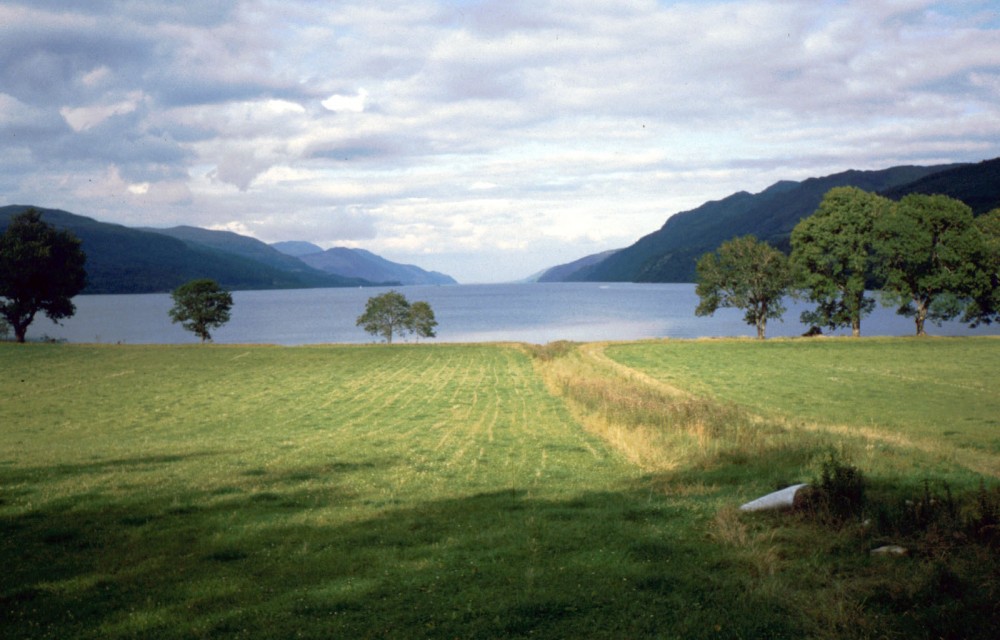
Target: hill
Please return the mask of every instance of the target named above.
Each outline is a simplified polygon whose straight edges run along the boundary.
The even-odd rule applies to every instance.
[[[294,269],[278,267],[241,255],[163,233],[112,224],[60,210],[36,207],[42,214],[42,219],[58,228],[69,230],[81,239],[87,259],[88,284],[83,293],[138,293],[167,292],[192,279],[205,277],[215,279],[224,287],[233,290],[354,286],[372,283],[313,271],[302,265]],[[10,218],[30,207],[24,205],[0,206],[0,230],[5,229]]]
[[[302,274],[308,278],[319,278],[322,282],[328,279],[327,274],[307,265],[297,258],[282,252],[272,246],[253,238],[228,231],[212,230],[189,226],[179,226],[171,228],[143,228],[142,230],[169,236],[191,244],[201,245],[227,253],[247,258],[284,271]]]
[[[295,257],[299,257],[314,253],[319,253],[323,251],[322,247],[316,245],[312,243],[303,241],[285,241],[281,242],[271,243],[270,246],[284,254]]]
[[[699,256],[716,248],[724,241],[741,235],[752,234],[784,250],[788,250],[790,233],[799,220],[812,214],[827,191],[836,186],[853,186],[897,199],[908,193],[943,193],[967,202],[978,214],[1000,205],[1000,158],[975,164],[928,166],[902,166],[876,171],[848,171],[802,181],[781,181],[756,194],[741,191],[721,200],[708,202],[695,209],[674,215],[658,230],[642,238],[632,245],[600,260],[582,259],[580,269],[568,269],[563,264],[554,271],[562,281],[690,282],[695,279],[694,266]]]
[[[575,273],[580,272],[585,269],[590,268],[608,258],[620,250],[611,250],[601,253],[590,255],[572,262],[550,268],[543,272],[532,280],[540,283],[551,282],[561,282],[565,281]]]
[[[884,191],[884,195],[895,200],[912,193],[946,195],[963,201],[972,209],[975,215],[980,215],[1000,206],[1000,158],[974,164],[960,166],[933,174],[907,184]]]
[[[395,263],[366,250],[336,247],[325,251],[300,256],[299,260],[312,267],[326,272],[378,282],[395,282],[403,285],[426,284],[445,285],[458,283],[446,274],[425,270],[413,265]]]

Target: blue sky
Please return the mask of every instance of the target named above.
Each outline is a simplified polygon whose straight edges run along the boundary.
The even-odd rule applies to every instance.
[[[232,230],[267,241],[306,240],[322,245],[363,247],[391,259],[449,273],[462,282],[508,281],[595,252],[630,244],[663,224],[668,216],[740,190],[760,191],[779,179],[799,179],[851,169],[980,160],[1000,156],[1000,3],[971,0],[657,2],[652,0],[311,1],[265,0],[212,2],[0,0],[0,202],[61,208],[107,221],[137,226],[193,225]]]

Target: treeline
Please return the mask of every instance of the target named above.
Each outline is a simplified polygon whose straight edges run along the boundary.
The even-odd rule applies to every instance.
[[[897,201],[854,187],[838,187],[827,191],[815,213],[799,222],[792,231],[790,256],[750,235],[724,242],[717,251],[703,255],[697,264],[698,315],[710,315],[721,306],[744,309],[746,322],[756,327],[758,338],[765,338],[767,319],[781,318],[786,310],[781,299],[790,294],[816,304],[814,308],[802,313],[801,320],[815,331],[850,328],[853,336],[860,336],[862,318],[873,310],[876,301],[867,292],[877,289],[885,303],[896,307],[899,314],[914,318],[916,335],[926,335],[925,323],[959,319],[972,327],[1000,320],[1000,207],[976,218],[968,204],[945,195],[910,194]]]

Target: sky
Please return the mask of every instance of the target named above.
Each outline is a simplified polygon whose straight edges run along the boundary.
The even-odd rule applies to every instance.
[[[511,281],[586,255],[626,246],[660,227],[670,215],[742,190],[755,193],[782,179],[798,180],[852,169],[978,161],[1000,156],[1000,0],[771,0],[680,2],[660,0],[190,0],[0,0],[0,203],[57,208],[126,226],[195,226],[233,231],[269,242],[304,239],[323,247],[361,247],[393,260],[449,274],[462,283]]]

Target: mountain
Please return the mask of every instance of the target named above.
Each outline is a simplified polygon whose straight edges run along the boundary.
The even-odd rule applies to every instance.
[[[171,228],[142,228],[142,230],[169,236],[185,242],[206,246],[227,253],[248,258],[281,270],[315,276],[325,279],[323,272],[312,268],[296,258],[254,238],[237,234],[229,231],[211,230],[188,226],[179,226]]]
[[[973,164],[960,166],[933,174],[907,184],[884,191],[883,194],[895,200],[912,193],[929,194],[941,194],[961,200],[971,208],[975,215],[980,215],[1000,206],[1000,157]]]
[[[211,278],[230,290],[356,286],[373,284],[363,280],[339,277],[309,269],[304,264],[288,269],[261,262],[255,259],[188,240],[184,240],[161,233],[100,222],[94,219],[60,210],[36,207],[42,214],[42,219],[58,228],[69,230],[81,239],[87,258],[88,283],[84,293],[134,293],[167,292],[188,281],[197,278]],[[28,208],[25,204],[0,207],[0,230],[5,229],[10,218]]]
[[[608,258],[619,250],[611,250],[600,253],[589,255],[572,262],[552,267],[544,271],[532,280],[536,282],[562,282],[574,274],[597,264]]]
[[[312,243],[303,241],[285,241],[273,243],[270,246],[283,253],[290,256],[296,257],[323,252],[322,248]]]
[[[301,256],[299,259],[308,265],[326,272],[381,282],[396,282],[403,285],[422,284],[458,284],[455,280],[447,275],[431,271],[426,271],[416,266],[396,263],[365,250],[337,247],[325,251]]]
[[[756,194],[738,192],[721,200],[708,202],[695,209],[674,215],[658,230],[645,236],[632,245],[603,259],[591,260],[592,256],[581,260],[582,266],[571,273],[558,272],[564,281],[692,282],[695,278],[695,263],[700,256],[716,249],[723,242],[737,236],[752,234],[784,250],[789,250],[789,235],[799,220],[813,214],[827,190],[839,186],[851,186],[897,198],[909,193],[944,193],[965,201],[978,213],[1000,206],[1000,158],[975,164],[953,164],[923,167],[901,166],[875,171],[852,170],[802,181],[781,181]]]

